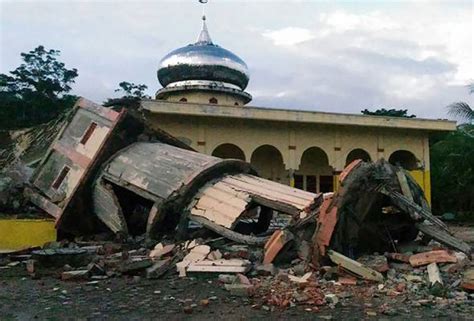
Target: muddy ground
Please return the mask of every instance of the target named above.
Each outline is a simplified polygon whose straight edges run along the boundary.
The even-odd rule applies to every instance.
[[[215,275],[197,276],[180,279],[173,274],[162,280],[150,280],[140,277],[126,276],[97,281],[69,282],[61,281],[53,275],[31,280],[22,265],[0,271],[0,320],[140,320],[144,319],[167,320],[285,320],[295,319],[302,320],[341,320],[382,319],[411,320],[417,319],[454,320],[472,320],[474,313],[474,294],[467,294],[467,301],[460,303],[455,297],[466,293],[455,293],[454,298],[438,298],[420,299],[408,294],[393,297],[377,292],[377,285],[341,285],[339,292],[340,301],[333,309],[329,306],[315,307],[301,305],[288,308],[283,310],[262,304],[261,298],[233,297],[219,284]],[[456,233],[471,244],[474,240],[474,227],[460,227],[455,229]]]

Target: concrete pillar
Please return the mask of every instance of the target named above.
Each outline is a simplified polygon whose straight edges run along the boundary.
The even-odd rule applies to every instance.
[[[330,151],[334,154],[332,159],[334,160],[332,164],[331,163],[328,165],[332,166],[335,173],[341,172],[345,165],[345,162],[344,155],[342,155],[342,151],[341,134],[339,129],[335,130],[334,145],[333,151]]]
[[[377,136],[377,152],[376,159],[373,160],[375,161],[379,159],[384,158],[386,159],[385,154],[385,144],[384,137],[383,133],[379,132]]]
[[[206,124],[203,124],[201,119],[199,122],[198,120],[198,131],[197,148],[196,148],[198,152],[205,154],[211,153],[213,151],[208,151],[206,139],[206,135],[207,133],[206,128],[207,128]]]
[[[292,188],[293,186],[294,188],[295,184],[294,174],[295,170],[291,168],[288,170],[289,180],[289,184]]]

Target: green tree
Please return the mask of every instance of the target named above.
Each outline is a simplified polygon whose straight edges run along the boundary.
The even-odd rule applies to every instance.
[[[361,113],[367,115],[383,116],[398,117],[410,118],[414,118],[417,116],[415,115],[408,115],[408,110],[406,109],[396,110],[398,109],[389,109],[381,108],[383,109],[378,109],[374,111],[370,111],[367,109],[362,110]]]
[[[460,120],[470,122],[468,123],[473,123],[474,121],[474,110],[467,103],[463,102],[455,102],[457,103],[453,103],[448,106],[449,112],[448,112],[450,115],[460,119]],[[468,85],[469,91],[470,94],[474,93],[474,83],[472,83]]]
[[[474,220],[474,125],[469,124],[459,125],[456,131],[450,133],[432,145],[430,149],[433,204],[434,211],[438,213],[451,212],[461,213]]]
[[[146,95],[145,92],[148,88],[146,85],[142,84],[136,84],[123,81],[119,83],[119,88],[114,91],[117,92],[123,92],[124,94],[122,98],[150,98],[150,96]]]
[[[41,46],[27,53],[21,53],[23,63],[9,74],[0,74],[0,128],[5,129],[17,128],[31,126],[51,120],[64,110],[72,106],[77,97],[68,94],[71,90],[71,86],[78,75],[77,69],[67,69],[64,64],[57,59],[60,55],[60,51],[52,49],[48,50]]]
[[[122,97],[118,98],[109,98],[104,102],[104,106],[111,107],[116,107],[137,108],[141,99],[148,99],[152,98],[144,93],[149,88],[143,84],[136,84],[124,81],[119,83],[119,88],[114,91],[122,93]]]

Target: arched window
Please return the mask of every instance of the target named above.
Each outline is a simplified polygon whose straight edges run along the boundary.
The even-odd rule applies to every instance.
[[[367,162],[371,161],[371,157],[370,156],[365,150],[361,149],[358,148],[353,150],[347,155],[346,160],[346,166],[356,159],[360,159],[363,161]]]
[[[187,102],[187,98],[184,97],[179,100],[181,102]]]
[[[221,157],[219,158],[228,159],[239,159],[245,161],[245,155],[243,151],[237,146],[233,144],[227,143],[220,145],[216,147],[212,153],[212,156]]]
[[[333,169],[329,164],[328,156],[324,150],[318,147],[311,147],[306,149],[302,155],[299,167],[294,175],[295,181],[295,187],[316,193],[317,192],[332,192],[334,188],[333,183]]]
[[[391,154],[389,158],[389,162],[393,165],[397,165],[402,167],[407,170],[413,170],[418,169],[418,161],[414,154],[409,151],[405,150],[398,150]]]
[[[283,157],[280,151],[275,147],[271,145],[263,145],[254,150],[251,156],[251,164],[261,177],[275,181],[282,182],[285,178],[285,167],[283,161]]]
[[[213,97],[209,99],[209,103],[213,104],[217,104],[218,102],[218,100],[214,97]]]

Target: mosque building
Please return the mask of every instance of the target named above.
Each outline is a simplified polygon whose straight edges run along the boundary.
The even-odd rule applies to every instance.
[[[233,158],[249,161],[262,177],[314,192],[329,192],[338,188],[338,176],[346,165],[355,159],[373,160],[384,158],[407,169],[424,189],[428,199],[430,199],[430,170],[429,135],[435,132],[456,130],[454,121],[364,115],[256,107],[249,105],[253,97],[245,91],[250,77],[246,63],[234,53],[219,46],[212,41],[203,16],[202,29],[196,42],[170,52],[161,61],[157,72],[158,80],[163,87],[156,92],[155,99],[145,99],[141,103],[150,124],[167,131],[200,152],[224,158]]]

